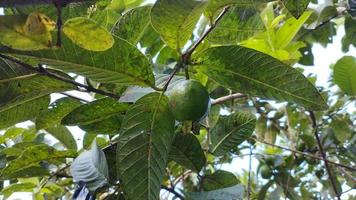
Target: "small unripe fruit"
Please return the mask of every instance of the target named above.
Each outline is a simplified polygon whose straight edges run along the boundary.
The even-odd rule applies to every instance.
[[[210,101],[210,98],[208,93],[204,86],[199,82],[195,80],[183,80],[178,83],[171,88],[166,93],[169,99],[169,105],[174,116],[178,121],[199,121],[206,113],[208,109]]]

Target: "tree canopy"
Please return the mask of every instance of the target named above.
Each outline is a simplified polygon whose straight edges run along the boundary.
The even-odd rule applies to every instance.
[[[314,67],[313,45],[326,47],[334,42],[334,37],[343,37],[341,47],[335,51],[347,52],[356,48],[356,3],[352,0],[276,0],[158,0],[154,1],[136,0],[0,0],[0,7],[3,11],[0,22],[0,195],[6,199],[16,192],[30,192],[34,199],[75,199],[79,196],[89,198],[131,200],[184,199],[198,200],[255,199],[354,199],[356,184],[356,102],[356,56],[345,56],[327,66],[332,70],[308,75],[305,70]],[[316,82],[321,73],[329,77],[328,83],[317,87]],[[223,167],[236,162],[238,171],[230,171]],[[79,135],[78,127],[85,133],[83,137]],[[345,34],[340,36],[338,29],[343,29]]]

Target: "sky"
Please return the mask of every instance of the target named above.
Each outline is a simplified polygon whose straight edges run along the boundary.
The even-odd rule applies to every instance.
[[[314,44],[312,49],[314,56],[314,66],[303,67],[304,71],[304,75],[317,74],[318,78],[316,84],[318,86],[326,86],[330,78],[331,70],[329,66],[334,63],[345,55],[349,55],[356,56],[356,48],[351,47],[349,52],[345,54],[341,51],[341,40],[345,33],[344,31],[344,27],[340,26],[337,30],[337,35],[333,39],[333,43],[328,45],[326,48],[318,44]],[[235,158],[231,164],[225,164],[221,166],[221,169],[233,172],[239,174],[244,170],[248,170],[249,164],[248,156],[242,158]],[[70,127],[70,130],[75,133],[76,138],[78,141],[81,141],[84,134],[84,132],[77,127]],[[17,200],[19,199],[23,200],[31,198],[25,193],[18,193],[11,196],[8,200]],[[258,165],[258,161],[256,159],[252,159],[252,171],[255,171]],[[82,96],[84,94],[80,93],[72,92],[72,94],[80,96],[83,98],[90,98],[88,95]],[[351,105],[348,111],[356,111],[355,105]],[[61,95],[55,95],[54,98],[55,99],[62,97]],[[0,15],[3,15],[3,11],[0,7]],[[82,146],[80,142],[77,143],[79,148]],[[23,122],[22,126],[27,126],[27,124]],[[153,2],[156,0],[148,0],[148,2]]]

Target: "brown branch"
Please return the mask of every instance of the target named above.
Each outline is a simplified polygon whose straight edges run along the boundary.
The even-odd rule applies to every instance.
[[[186,199],[180,194],[172,188],[166,187],[168,186],[161,185],[161,189],[163,189],[173,194],[178,198],[182,200]]]
[[[318,127],[315,116],[313,111],[309,111],[310,115],[310,118],[312,122],[312,126],[314,130],[314,134],[318,144],[319,150],[322,156],[325,166],[327,172],[329,177],[329,179],[331,183],[336,196],[338,200],[340,200],[340,195],[338,192],[334,178],[332,175],[331,169],[330,169],[328,160],[327,159],[326,154],[325,152],[319,136],[318,131]]]
[[[269,143],[265,141],[261,141],[254,138],[250,138],[257,142],[271,146],[277,148],[281,149],[295,153],[308,157],[319,160],[323,161],[324,159],[314,155],[307,153],[296,150],[295,150],[285,147],[270,143]],[[328,160],[326,161],[330,164],[332,164],[341,167],[342,167],[351,171],[356,171],[356,168],[349,166],[338,163]]]
[[[229,8],[230,7],[225,7],[223,10],[216,19],[214,23],[212,23],[210,27],[204,33],[201,38],[190,47],[187,51],[187,52],[182,55],[182,61],[185,65],[186,64],[188,63],[191,56],[196,49],[203,41],[209,34],[209,33],[213,31],[217,25],[221,20],[226,13],[228,12]]]
[[[12,7],[25,6],[32,5],[49,4],[54,4],[52,3],[56,0],[0,0],[0,7]],[[62,0],[62,2],[66,4],[84,2],[96,2],[93,0]]]
[[[119,95],[102,90],[90,87],[90,86],[76,82],[76,81],[63,77],[57,74],[47,70],[47,69],[40,66],[38,67],[34,67],[30,65],[12,57],[2,54],[0,54],[0,58],[2,58],[13,62],[20,65],[21,66],[32,71],[36,71],[38,74],[50,77],[67,83],[74,85],[78,87],[84,88],[86,91],[91,92],[92,92],[110,97],[117,99],[121,98],[120,97]]]
[[[223,97],[221,97],[212,101],[211,103],[212,105],[216,105],[221,104],[227,101],[235,99],[243,98],[247,97],[247,95],[239,93],[235,93],[235,94],[228,95]]]

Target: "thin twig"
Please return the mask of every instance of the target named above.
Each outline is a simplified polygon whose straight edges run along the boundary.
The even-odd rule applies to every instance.
[[[178,198],[182,200],[186,199],[183,197],[183,196],[173,189],[163,185],[161,185],[161,189],[163,189],[173,194]]]
[[[12,57],[2,54],[0,54],[0,57],[7,60],[11,61],[19,65],[32,71],[36,71],[39,74],[53,78],[79,87],[83,88],[89,92],[93,92],[96,93],[110,97],[117,99],[121,98],[120,97],[119,95],[102,90],[94,88],[91,87],[77,82],[73,80],[66,78],[50,71],[45,68],[41,67],[37,67],[37,68],[30,65]]]
[[[249,161],[249,165],[248,178],[248,182],[247,195],[247,199],[250,200],[251,190],[251,175],[252,159],[252,153],[253,155],[252,149],[253,151],[252,146],[252,144],[250,144],[250,148]]]
[[[302,155],[308,157],[319,160],[323,161],[323,158],[321,158],[317,156],[306,153],[296,150],[291,149],[286,147],[280,146],[275,144],[269,143],[265,141],[261,141],[254,138],[250,138],[253,139],[257,142],[261,143],[277,148],[285,150]],[[338,163],[328,160],[327,160],[329,164],[332,164],[337,166],[342,167],[351,171],[356,171],[356,168],[349,166]]]
[[[229,95],[222,97],[221,97],[217,99],[213,100],[211,104],[214,105],[221,104],[227,101],[235,99],[243,98],[248,97],[245,94],[237,93]]]
[[[328,160],[327,159],[326,154],[325,152],[318,133],[318,128],[314,112],[313,111],[309,111],[309,115],[312,122],[312,126],[314,130],[314,134],[318,144],[319,150],[322,156],[325,166],[327,172],[329,177],[329,179],[331,183],[336,196],[338,200],[340,200],[340,196],[338,192],[334,178],[332,175],[331,169],[330,169]]]
[[[201,38],[190,47],[187,51],[187,52],[182,55],[182,62],[185,64],[187,64],[191,56],[196,49],[203,41],[209,34],[211,32],[212,32],[217,25],[221,20],[226,13],[228,12],[229,8],[230,7],[225,7],[223,10],[216,19],[214,23],[212,23],[210,27],[204,33]]]

